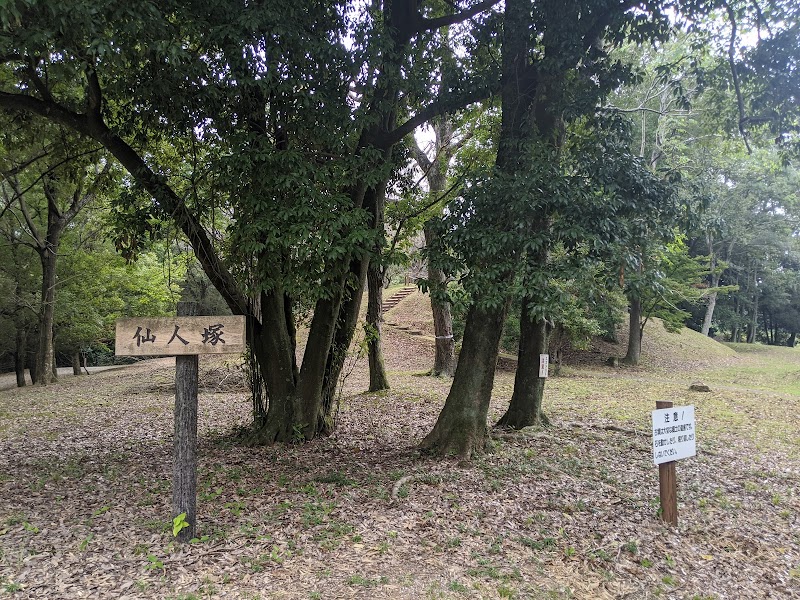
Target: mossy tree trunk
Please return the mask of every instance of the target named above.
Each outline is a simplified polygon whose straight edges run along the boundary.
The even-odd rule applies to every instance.
[[[381,254],[385,245],[385,236],[380,236],[374,250],[374,257],[371,261],[367,273],[368,300],[365,331],[368,347],[369,379],[369,391],[374,392],[389,389],[390,385],[386,371],[382,345],[383,323],[383,267],[381,262],[377,259]],[[382,183],[374,192],[373,228],[377,231],[384,231],[386,183]]]
[[[542,412],[542,407],[546,378],[539,376],[539,359],[541,354],[547,354],[549,337],[551,326],[543,319],[532,319],[526,303],[522,306],[520,326],[520,339],[517,368],[513,393],[508,409],[498,422],[497,426],[518,429],[547,422],[547,418]]]
[[[458,456],[467,460],[474,454],[484,451],[487,441],[487,418],[498,355],[499,341],[507,309],[483,310],[473,306],[468,313],[461,354],[452,385],[444,406],[433,429],[421,442],[421,449],[442,456]]]
[[[389,389],[390,386],[386,372],[382,347],[383,319],[383,272],[379,265],[371,264],[368,270],[368,302],[366,324],[365,328],[368,344],[369,376],[369,391],[374,392]]]
[[[480,305],[480,298],[475,298],[467,316],[462,346],[452,385],[444,406],[433,429],[420,445],[422,449],[441,456],[454,455],[467,459],[485,449],[487,438],[487,419],[502,329],[506,314],[508,302],[490,309]],[[525,0],[506,0],[505,9],[501,67],[504,83],[501,93],[501,124],[495,170],[499,178],[513,177],[526,168],[529,160],[527,147],[535,133],[533,112],[537,83],[529,59],[532,41],[530,37],[530,4]],[[497,287],[491,290],[482,289],[481,293],[502,296],[512,279],[512,272],[498,272],[488,284]],[[505,198],[498,197],[495,206],[481,206],[482,211],[503,211]],[[479,260],[472,268],[492,270],[494,265],[484,264]],[[497,257],[490,257],[482,260],[494,261]]]

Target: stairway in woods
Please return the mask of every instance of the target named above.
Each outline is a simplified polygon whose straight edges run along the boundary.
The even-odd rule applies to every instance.
[[[399,290],[383,302],[383,313],[387,312],[393,308],[409,295],[418,289],[414,286],[408,286]]]

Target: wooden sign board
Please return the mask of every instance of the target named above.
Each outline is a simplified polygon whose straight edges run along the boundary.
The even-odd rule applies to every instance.
[[[653,460],[656,465],[695,456],[696,452],[695,424],[694,405],[657,409],[652,412],[653,438]]]
[[[233,316],[142,317],[117,319],[116,327],[115,354],[119,356],[171,356],[232,353],[242,353],[245,349],[245,316]]]

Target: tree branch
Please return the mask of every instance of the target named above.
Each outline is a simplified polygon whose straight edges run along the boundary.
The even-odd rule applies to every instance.
[[[19,190],[18,182],[15,180],[7,180],[13,187],[15,199],[19,202],[21,211],[28,229],[29,234],[35,242],[37,251],[43,251],[46,247],[46,240],[43,239],[40,232],[30,214],[23,195]]]
[[[35,68],[35,64],[30,57],[26,57],[26,64],[25,71],[36,89],[44,100],[53,100],[50,91],[37,73]]]
[[[489,9],[498,4],[500,0],[485,0],[461,12],[430,19],[422,18],[418,32],[436,29],[465,21],[480,13]]]
[[[87,80],[88,84],[87,97],[87,115],[90,121],[95,120],[102,120],[101,110],[102,108],[102,93],[97,73],[93,66],[87,69]]]
[[[3,175],[7,178],[18,174],[39,160],[48,156],[49,156],[49,151],[46,151],[23,162],[8,170],[3,172]]]
[[[15,94],[0,91],[0,107],[8,110],[32,113],[40,115],[51,121],[67,126],[80,133],[92,138],[85,115],[75,113],[51,101],[45,101],[23,94]]]
[[[728,60],[731,71],[733,83],[737,101],[737,106],[739,115],[738,130],[743,140],[748,154],[752,154],[752,150],[749,143],[747,133],[745,129],[746,120],[744,102],[742,93],[738,70],[735,59],[735,45],[738,29],[735,12],[728,2],[723,3],[731,23],[731,34],[728,47]]]
[[[420,208],[400,219],[398,226],[392,241],[388,250],[385,256],[391,256],[395,249],[399,241],[401,232],[404,225],[407,221],[422,214],[443,200],[455,190],[462,182],[460,179],[451,185],[449,189],[437,196],[434,200],[427,203]]]
[[[248,314],[248,301],[238,288],[231,274],[222,264],[206,232],[195,215],[191,213],[171,187],[152,171],[139,154],[121,138],[112,132],[103,121],[102,115],[95,112],[88,116],[75,113],[54,102],[48,102],[25,95],[0,92],[0,108],[38,114],[54,122],[62,124],[98,142],[108,150],[146,191],[158,201],[164,211],[171,214],[176,224],[188,238],[201,265],[232,311],[237,314]],[[86,104],[92,108],[101,105],[101,97],[96,96]],[[96,87],[91,93],[97,94],[100,87]],[[90,82],[90,89],[95,84]]]
[[[413,131],[417,127],[437,116],[463,108],[472,103],[487,99],[500,89],[500,84],[498,80],[491,86],[469,92],[459,96],[454,95],[441,97],[422,109],[395,129],[384,136],[382,141],[388,146],[398,142]]]
[[[106,160],[106,163],[101,171],[96,176],[89,189],[84,195],[79,194],[74,197],[70,206],[63,216],[67,223],[71,222],[75,217],[87,204],[95,199],[100,185],[110,172],[111,168],[111,162]]]
[[[51,186],[52,178],[48,176],[43,178],[43,191],[48,204],[48,214],[53,213],[60,222],[63,216],[59,208],[57,199],[54,191]]]
[[[419,145],[416,139],[412,136],[407,144],[407,147],[422,170],[425,174],[432,168],[432,162],[424,151]]]

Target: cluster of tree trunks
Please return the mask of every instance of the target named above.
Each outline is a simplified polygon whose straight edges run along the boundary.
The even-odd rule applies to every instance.
[[[326,266],[328,292],[315,303],[304,357],[298,365],[293,298],[277,283],[252,298],[227,267],[200,220],[161,174],[105,121],[107,104],[94,62],[85,63],[85,99],[68,106],[57,102],[34,69],[28,71],[33,94],[0,92],[0,107],[37,114],[100,143],[158,203],[188,239],[203,270],[234,313],[247,315],[251,350],[260,367],[269,399],[267,412],[252,440],[262,443],[308,440],[329,433],[335,425],[337,386],[357,324],[360,305],[366,282],[370,280],[369,321],[379,333],[381,322],[381,270],[370,262],[382,249],[366,243]],[[529,0],[505,0],[500,83],[501,125],[494,171],[503,180],[524,176],[531,166],[533,145],[546,148],[550,156],[558,156],[563,134],[564,87],[602,37],[603,29],[630,7],[626,3],[594,8],[585,14],[575,6],[564,12],[563,2],[545,2],[537,8],[544,27],[536,34]],[[393,147],[418,126],[434,117],[488,96],[492,88],[466,93],[449,103],[439,99],[398,126],[398,116],[404,113],[404,67],[425,32],[463,21],[495,5],[497,0],[480,1],[459,13],[429,19],[423,17],[417,0],[394,0],[382,4],[384,31],[370,97],[362,98],[362,130],[352,156],[382,163],[386,176],[376,182],[375,171],[356,177],[348,189],[348,210],[364,210],[371,216],[373,230],[382,234],[385,191],[393,165]],[[468,456],[485,449],[488,412],[501,333],[509,302],[486,305],[478,296],[467,317],[462,349],[444,408],[422,447],[437,454]],[[523,302],[519,368],[511,406],[500,422],[507,427],[522,427],[540,422],[544,380],[537,376],[538,355],[546,352],[550,327],[543,318],[533,318]],[[67,215],[53,211],[54,230],[43,237],[40,252],[43,270],[41,354],[36,372],[46,379],[52,369],[52,335],[46,333],[51,324],[57,242]],[[266,114],[268,102],[256,95],[241,99],[253,136],[263,135],[270,143],[281,144],[283,135],[273,115]],[[438,357],[432,372],[450,374],[455,362],[447,305],[433,301]],[[388,386],[380,357],[379,336],[374,336],[369,349],[376,387]],[[432,191],[444,189],[444,173],[430,168]],[[532,219],[531,232],[548,228],[547,211]],[[253,257],[264,269],[275,268],[273,255]],[[506,288],[515,274],[502,273],[493,284]],[[446,286],[444,273],[431,272],[433,286]],[[519,255],[520,260],[546,261],[546,251],[534,257]],[[571,41],[565,45],[562,34],[570,30]],[[504,210],[504,198],[497,198],[497,210]],[[86,106],[83,113],[74,112],[71,106]]]

